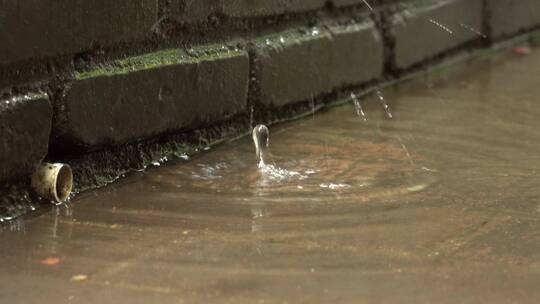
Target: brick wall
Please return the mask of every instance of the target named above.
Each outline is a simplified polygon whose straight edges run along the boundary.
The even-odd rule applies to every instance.
[[[478,47],[536,28],[540,23],[540,2],[536,0],[419,0],[415,1],[369,0],[116,0],[0,0],[0,142],[0,159],[4,165],[0,170],[0,181],[22,179],[51,151],[83,153],[210,125],[219,121],[259,109],[270,110],[328,95],[344,89],[358,87],[417,68],[451,51],[466,47]]]

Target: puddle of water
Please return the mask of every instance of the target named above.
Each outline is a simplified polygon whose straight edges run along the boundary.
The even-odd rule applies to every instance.
[[[270,303],[382,302],[441,303],[457,301],[501,303],[508,299],[524,303],[540,299],[537,283],[540,279],[540,177],[539,94],[540,54],[534,51],[530,55],[517,57],[511,55],[474,61],[461,68],[389,89],[356,102],[354,111],[350,105],[325,111],[303,121],[271,128],[272,175],[259,170],[250,138],[225,145],[191,158],[139,173],[101,191],[86,193],[68,206],[57,206],[52,212],[36,218],[12,222],[0,231],[0,282],[7,292],[0,297],[6,301],[23,301],[38,297],[50,302],[80,301],[85,302],[137,303],[183,301],[189,302]]]

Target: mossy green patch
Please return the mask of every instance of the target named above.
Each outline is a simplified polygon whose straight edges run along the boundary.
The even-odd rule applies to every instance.
[[[207,61],[232,57],[243,52],[239,49],[222,46],[212,45],[203,47],[186,50],[180,49],[170,49],[147,54],[120,59],[100,65],[91,69],[84,71],[75,71],[75,80],[81,80],[98,77],[120,75],[139,71],[152,69],[175,65],[196,63],[202,61]]]

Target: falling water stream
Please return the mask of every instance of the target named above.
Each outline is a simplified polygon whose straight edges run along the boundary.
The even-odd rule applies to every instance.
[[[59,206],[40,216],[20,219],[3,226],[0,235],[0,301],[29,303],[28,299],[43,299],[43,303],[209,303],[326,303],[395,302],[420,303],[488,303],[533,303],[540,300],[540,182],[540,112],[539,101],[540,52],[524,56],[506,54],[477,60],[367,96],[352,96],[352,104],[328,109],[304,120],[270,127],[271,171],[259,169],[251,138],[229,143],[185,160],[177,160],[142,173],[134,174],[104,189],[83,194],[68,205]]]

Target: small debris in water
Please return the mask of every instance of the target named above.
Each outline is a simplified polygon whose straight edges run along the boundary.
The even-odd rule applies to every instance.
[[[407,188],[409,192],[418,192],[423,190],[427,188],[427,185],[425,184],[418,184],[420,185],[415,185]]]
[[[517,55],[524,56],[531,54],[532,51],[530,47],[526,46],[517,46],[512,49],[513,53]]]
[[[83,274],[80,274],[72,276],[70,280],[73,282],[82,282],[88,280],[88,275]]]
[[[45,259],[44,259],[38,262],[41,264],[47,266],[55,266],[59,264],[60,263],[60,259],[56,257],[49,257]]]
[[[305,188],[304,187],[299,185],[298,184],[297,189],[301,190]]]

